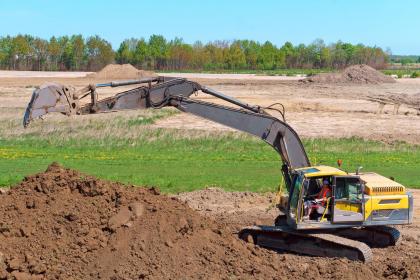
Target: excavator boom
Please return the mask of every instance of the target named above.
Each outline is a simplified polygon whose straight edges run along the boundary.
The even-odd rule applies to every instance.
[[[250,105],[189,80],[179,78],[157,77],[154,78],[94,85],[90,85],[77,92],[73,88],[57,84],[47,84],[34,91],[32,98],[26,111],[23,123],[26,128],[33,119],[51,112],[60,112],[67,115],[84,114],[91,114],[132,109],[159,108],[171,106],[181,110],[253,135],[258,137],[273,147],[279,154],[283,162],[283,172],[285,176],[287,185],[291,184],[289,170],[310,166],[310,162],[300,139],[296,132],[286,122],[274,117],[258,106]],[[98,100],[97,88],[109,86],[114,87],[134,84],[147,84],[146,86],[142,86],[119,93],[114,96]],[[239,108],[232,107],[191,99],[190,95],[200,91],[239,107]],[[82,99],[90,95],[90,102],[84,105],[80,105]]]

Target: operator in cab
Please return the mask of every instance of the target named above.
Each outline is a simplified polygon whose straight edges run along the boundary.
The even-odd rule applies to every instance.
[[[304,204],[305,215],[306,219],[317,219],[317,217],[322,216],[324,213],[326,209],[328,200],[332,195],[332,190],[329,178],[322,178],[322,186],[319,191],[320,192],[315,193],[310,199],[305,201]]]
[[[324,207],[327,201],[329,197],[330,198],[332,194],[332,191],[329,180],[326,178],[324,178],[323,183],[323,185],[320,192],[318,193],[317,200]]]

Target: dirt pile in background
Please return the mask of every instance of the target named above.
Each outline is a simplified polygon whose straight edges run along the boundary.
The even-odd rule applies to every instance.
[[[157,75],[153,72],[141,70],[136,68],[130,64],[109,64],[99,71],[95,73],[90,74],[86,77],[92,78],[103,79],[132,79],[155,76]]]
[[[70,169],[65,169],[53,163],[45,172],[28,177],[20,184],[5,192],[0,194],[0,279],[175,279],[280,279],[284,278],[329,279],[372,279],[391,278],[395,279],[414,278],[418,275],[418,254],[414,248],[400,247],[389,253],[389,260],[372,265],[341,259],[306,257],[289,254],[280,254],[245,243],[236,237],[235,230],[225,223],[199,214],[177,198],[159,194],[158,190],[130,186],[99,180]],[[258,200],[258,194],[236,194],[237,200]],[[396,256],[402,258],[407,254],[412,254],[412,258],[395,261]],[[399,249],[405,254],[397,253]]]
[[[363,65],[353,65],[346,68],[339,73],[323,73],[312,76],[307,78],[303,80],[304,82],[327,83],[354,83],[361,84],[359,83],[368,84],[393,83],[396,81],[391,77],[384,74],[367,65],[361,64]]]

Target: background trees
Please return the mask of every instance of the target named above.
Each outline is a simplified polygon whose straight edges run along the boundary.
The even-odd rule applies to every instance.
[[[192,44],[185,43],[180,37],[169,41],[161,35],[153,35],[148,38],[133,38],[124,40],[115,52],[109,42],[97,35],[86,38],[80,35],[52,37],[48,40],[28,35],[0,37],[0,68],[16,70],[82,70],[95,71],[112,62],[122,63],[130,63],[139,68],[161,70],[269,70],[295,68],[330,68],[339,69],[354,64],[367,64],[377,68],[384,68],[389,60],[389,50],[385,51],[378,47],[371,47],[361,44],[355,45],[339,41],[328,45],[323,40],[318,39],[308,45],[300,44],[295,46],[289,41],[279,47],[268,41],[261,43],[251,40],[217,41],[205,43],[198,41]],[[396,57],[397,62],[404,64],[415,62],[420,58],[415,57],[409,60],[403,57]]]

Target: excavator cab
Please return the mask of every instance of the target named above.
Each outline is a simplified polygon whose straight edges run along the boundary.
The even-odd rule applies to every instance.
[[[336,221],[334,213],[339,213],[341,208],[347,209],[350,202],[345,199],[344,194],[349,192],[343,189],[349,186],[344,184],[346,176],[345,172],[335,168],[324,166],[318,166],[314,167],[297,169],[293,177],[289,198],[288,209],[281,209],[288,214],[288,224],[297,229],[306,228],[327,227]],[[339,198],[335,199],[336,193]]]
[[[292,183],[290,187],[290,194],[287,206],[281,210],[287,214],[287,224],[295,229],[302,230],[322,228],[328,229],[335,228],[396,224],[409,224],[412,218],[412,195],[405,192],[405,188],[396,182],[375,173],[352,174],[333,167],[323,166],[317,166],[306,168],[296,169],[292,178]],[[325,197],[319,196],[325,182],[330,184],[331,192]],[[375,185],[388,186],[379,188]]]

